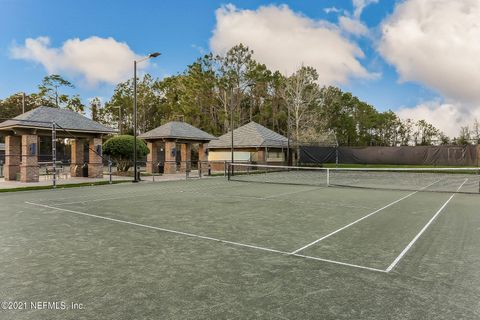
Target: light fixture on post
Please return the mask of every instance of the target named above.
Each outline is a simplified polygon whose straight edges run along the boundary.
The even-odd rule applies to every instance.
[[[137,68],[137,63],[139,63],[149,59],[152,58],[158,57],[161,53],[157,52],[154,52],[143,58],[139,60],[134,60],[134,111],[133,115],[134,129],[134,162],[134,177],[133,182],[139,182],[137,168],[137,140],[136,142],[137,136],[137,88],[136,90],[137,84],[137,78],[136,74]]]

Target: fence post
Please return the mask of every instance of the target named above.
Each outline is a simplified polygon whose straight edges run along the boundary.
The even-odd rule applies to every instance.
[[[112,162],[109,158],[108,162],[109,170],[109,184],[112,184]]]
[[[53,187],[55,190],[56,186],[56,126],[55,122],[52,122],[52,156],[53,180]]]

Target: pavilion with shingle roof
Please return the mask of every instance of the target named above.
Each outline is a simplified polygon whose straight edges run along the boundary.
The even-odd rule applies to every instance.
[[[71,110],[47,107],[38,107],[9,120],[0,123],[0,135],[5,135],[5,157],[4,174],[5,180],[16,180],[16,176],[20,171],[20,181],[25,182],[35,182],[39,180],[39,173],[38,154],[40,137],[51,137],[55,123],[55,130],[56,138],[68,138],[71,142],[71,160],[70,173],[72,177],[80,176],[82,164],[88,162],[88,176],[94,178],[103,177],[103,168],[101,152],[102,136],[116,133],[116,130],[105,126]],[[89,145],[89,159],[85,162],[84,155],[84,146],[87,141]]]
[[[234,162],[245,162],[263,164],[282,164],[285,160],[288,149],[288,139],[285,137],[255,122],[252,121],[245,125],[233,130],[233,138]],[[211,162],[213,170],[222,170],[224,163],[231,161],[232,136],[232,132],[230,131],[209,144],[209,149],[208,160]]]
[[[184,172],[191,169],[191,158],[192,144],[198,144],[199,148],[198,152],[199,156],[199,162],[206,164],[207,146],[210,141],[218,138],[187,123],[178,121],[173,121],[167,123],[152,130],[138,136],[147,142],[147,146],[150,151],[147,157],[147,173],[159,172],[159,165],[163,164],[164,168],[164,173],[175,173],[177,170],[177,159],[180,164],[179,171]],[[178,151],[180,148],[180,154]]]

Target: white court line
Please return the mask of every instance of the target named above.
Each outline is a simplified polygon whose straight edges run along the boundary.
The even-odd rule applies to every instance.
[[[419,192],[422,190],[427,188],[440,181],[442,180],[437,180],[429,185],[422,188],[403,197],[390,203],[385,206],[370,213],[334,231],[308,244],[290,253],[292,254],[296,254],[301,251],[311,246],[316,244],[321,241],[332,236],[337,233],[348,228],[357,223],[393,205]]]
[[[143,224],[112,218],[83,212],[67,209],[55,207],[47,205],[34,203],[26,201],[25,203],[50,209],[63,211],[86,216],[97,218],[120,223],[137,226],[160,231],[182,235],[192,237],[232,244],[245,247],[248,247],[260,250],[285,254],[289,253],[273,249],[251,245],[234,242],[211,237],[198,235],[190,233],[179,231],[158,227]]]
[[[373,271],[385,273],[387,272],[384,270],[374,268],[370,267],[362,266],[359,265],[342,262],[327,259],[316,257],[306,255],[296,254],[290,254],[290,255],[299,257],[321,261],[340,265],[358,268]]]
[[[385,271],[390,272],[398,263],[409,250],[425,231],[436,218],[444,209],[453,198],[454,197],[456,193],[455,193],[450,196],[450,197],[435,214],[420,231],[404,249],[390,265]],[[464,180],[464,182],[458,187],[457,192],[461,189],[464,184],[468,181],[468,178]]]
[[[285,255],[292,256],[289,252],[263,247],[235,242],[211,237],[198,235],[190,233],[157,227],[123,220],[101,216],[78,211],[55,207],[47,205],[34,203],[26,201],[25,203],[35,206],[43,207],[49,209],[63,211],[80,215],[87,216],[110,221],[130,225],[176,234],[191,237],[223,243],[264,251]],[[385,271],[383,270],[352,264],[332,260],[297,254],[293,254],[293,256],[299,257],[311,260],[321,261],[339,265],[363,269],[372,271],[385,273]]]

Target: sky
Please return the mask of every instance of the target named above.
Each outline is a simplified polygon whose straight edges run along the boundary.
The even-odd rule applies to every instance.
[[[148,72],[158,79],[183,72],[195,59],[208,52],[221,53],[242,42],[254,50],[254,58],[272,69],[289,75],[302,65],[314,66],[319,72],[319,85],[334,85],[352,93],[381,111],[394,110],[401,118],[426,119],[451,137],[457,136],[461,126],[470,125],[480,116],[480,0],[390,0],[218,1],[90,0],[76,1],[54,0],[0,0],[0,99],[17,92],[35,92],[43,77],[53,73],[60,74],[77,87],[70,93],[79,93],[84,103],[97,96],[106,102],[111,96],[116,84],[132,77],[133,60],[156,51],[163,53],[160,57],[139,64],[139,73]]]

